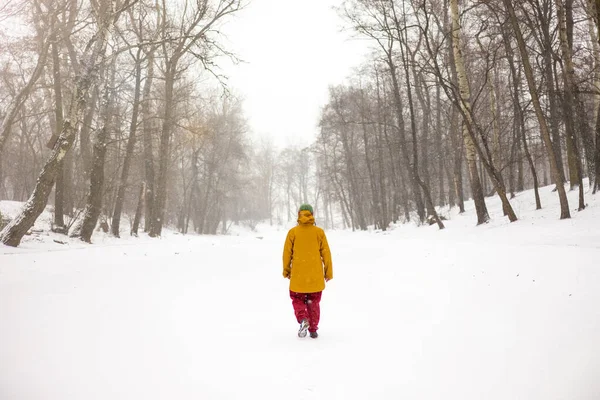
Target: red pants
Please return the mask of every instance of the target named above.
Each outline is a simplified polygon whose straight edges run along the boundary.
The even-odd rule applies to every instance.
[[[290,297],[291,297],[294,310],[298,322],[300,324],[303,319],[307,319],[309,323],[309,332],[316,332],[318,329],[318,325],[320,317],[320,303],[322,292],[310,293],[297,293],[290,290]]]

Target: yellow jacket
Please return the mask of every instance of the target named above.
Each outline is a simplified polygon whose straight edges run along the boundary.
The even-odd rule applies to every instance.
[[[309,211],[299,211],[298,225],[289,231],[286,238],[283,254],[283,276],[290,279],[290,290],[299,293],[313,293],[322,291],[325,287],[325,279],[329,280],[333,278],[331,254],[324,231],[320,228],[314,225],[314,218]]]

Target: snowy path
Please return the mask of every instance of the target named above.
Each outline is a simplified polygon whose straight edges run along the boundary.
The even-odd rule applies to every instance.
[[[600,274],[597,262],[600,249],[594,246],[546,245],[541,230],[532,243],[509,243],[504,227],[504,242],[496,243],[492,226],[482,235],[459,236],[426,228],[390,234],[330,232],[336,276],[323,295],[320,339],[298,339],[286,282],[280,275],[280,257],[284,232],[271,233],[261,240],[255,237],[179,237],[137,246],[100,246],[66,252],[32,253],[0,255],[0,399],[333,399],[597,399],[600,395],[600,342]],[[505,254],[518,254],[518,262],[504,263]]]

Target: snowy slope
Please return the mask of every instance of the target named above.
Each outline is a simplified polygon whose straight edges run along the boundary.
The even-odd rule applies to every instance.
[[[600,206],[596,197],[587,195],[588,209],[560,222],[556,194],[545,188],[541,191],[544,210],[534,211],[532,192],[521,193],[513,202],[521,221],[511,224],[503,218],[497,198],[488,201],[493,220],[485,226],[476,227],[471,203],[465,216],[448,213],[447,230],[406,225],[387,232],[327,232],[334,259],[334,276],[323,296],[319,339],[297,339],[296,328],[286,282],[281,276],[281,252],[286,230],[282,228],[236,236],[205,237],[172,235],[160,240],[141,239],[109,240],[92,245],[66,245],[28,242],[20,249],[0,247],[0,311],[0,399],[400,399],[566,399],[600,399],[600,290]],[[574,208],[577,193],[569,193]]]
[[[56,250],[63,251],[73,249],[82,249],[90,246],[77,238],[71,238],[65,235],[52,232],[51,227],[53,220],[53,210],[52,206],[47,206],[44,211],[36,221],[34,226],[29,230],[29,234],[24,236],[20,244],[17,248],[7,247],[0,244],[0,254],[13,253],[43,252]],[[129,236],[130,227],[128,218],[125,214],[122,219],[120,232],[123,239],[118,239],[97,229],[94,232],[92,236],[92,243],[102,245],[123,245],[126,240],[126,245],[136,244],[142,242],[150,242],[150,238],[133,238]],[[4,218],[9,220],[17,216],[25,203],[4,200],[0,202],[0,212]],[[167,230],[166,235],[168,238],[173,233]],[[71,222],[67,216],[65,222],[67,225]]]

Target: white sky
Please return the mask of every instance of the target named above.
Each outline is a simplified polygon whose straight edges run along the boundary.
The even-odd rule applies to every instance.
[[[311,142],[317,132],[320,109],[327,101],[329,85],[341,83],[360,64],[368,50],[366,41],[353,39],[350,30],[343,31],[344,22],[331,7],[341,5],[341,0],[250,0],[250,4],[225,25],[225,32],[229,40],[228,47],[248,63],[224,68],[224,72],[229,78],[229,86],[245,99],[244,107],[251,130],[258,135],[272,137],[274,142],[281,146],[293,143],[304,144]]]

